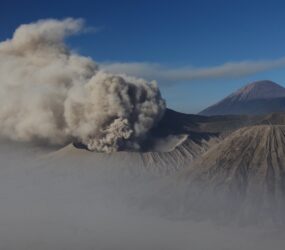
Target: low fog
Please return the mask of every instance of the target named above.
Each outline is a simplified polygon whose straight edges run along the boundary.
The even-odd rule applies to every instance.
[[[84,31],[84,21],[72,18],[63,20],[44,20],[21,26],[16,30],[12,38],[0,43],[0,225],[0,249],[10,250],[19,249],[83,249],[123,249],[199,250],[246,249],[251,250],[284,249],[285,242],[283,225],[271,223],[242,223],[233,215],[221,220],[205,214],[205,207],[211,202],[215,205],[215,198],[206,196],[207,203],[197,203],[192,198],[187,206],[181,205],[181,193],[177,184],[180,165],[187,164],[181,156],[192,158],[205,149],[208,142],[202,140],[199,146],[196,142],[187,142],[188,135],[182,134],[169,135],[165,138],[161,138],[154,144],[164,152],[142,152],[142,148],[151,131],[158,123],[166,111],[166,104],[161,95],[156,83],[123,75],[115,75],[103,71],[92,59],[78,55],[64,44],[64,39],[71,35]],[[193,152],[182,147],[175,150],[182,143],[192,146]],[[193,207],[196,212],[191,214]]]
[[[1,158],[0,179],[0,197],[1,201],[0,218],[1,225],[0,232],[0,243],[1,249],[122,249],[170,249],[216,250],[225,249],[265,249],[284,249],[284,232],[282,227],[249,225],[243,226],[236,224],[230,225],[207,219],[194,220],[187,218],[168,218],[151,209],[151,203],[147,209],[142,208],[138,199],[151,195],[161,186],[162,182],[168,182],[168,177],[160,178],[140,169],[135,163],[126,163],[122,160],[121,164],[110,161],[99,161],[101,154],[81,151],[72,154],[66,149],[56,151],[37,148],[24,143],[13,143],[1,140],[0,149]]]

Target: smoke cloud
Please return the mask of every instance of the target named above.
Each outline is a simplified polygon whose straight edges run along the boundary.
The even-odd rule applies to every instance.
[[[52,144],[64,144],[75,140],[84,143],[91,150],[109,152],[126,149],[138,150],[147,133],[163,115],[166,105],[155,82],[148,82],[142,79],[102,72],[92,59],[78,55],[69,49],[64,43],[64,39],[83,30],[84,26],[83,20],[69,18],[64,20],[42,20],[35,23],[20,26],[15,32],[12,38],[0,43],[0,135],[19,141],[46,141]]]
[[[154,63],[146,63],[135,62],[123,63],[119,62],[109,63],[104,63],[100,65],[107,71],[119,74],[120,73],[125,73],[132,76],[141,77],[148,79],[156,79],[165,83],[189,82],[198,80],[219,79],[237,79],[241,77],[253,75],[260,72],[264,72],[275,69],[281,68],[285,66],[285,57],[270,60],[245,61],[235,62],[228,62],[220,65],[209,67],[201,67],[199,68],[191,66],[177,67],[166,67],[166,66]]]

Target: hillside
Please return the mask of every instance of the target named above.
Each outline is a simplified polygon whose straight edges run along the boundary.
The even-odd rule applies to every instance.
[[[246,115],[255,115],[266,114],[274,112],[281,112],[285,111],[285,88],[271,81],[265,80],[267,81],[259,81],[251,83],[233,93],[219,102],[203,110],[198,114],[207,116],[218,115],[241,114]]]
[[[237,214],[246,220],[249,219],[259,219],[264,216],[271,220],[280,220],[280,214],[284,210],[285,196],[285,126],[262,125],[243,128],[235,132],[216,145],[191,164],[190,168],[186,169],[180,173],[178,178],[180,185],[186,185],[187,189],[187,194],[182,202],[187,204],[190,208],[195,200],[196,205],[206,202],[208,206],[201,206],[205,209],[211,208],[220,215],[232,216]],[[193,192],[199,188],[199,193]]]

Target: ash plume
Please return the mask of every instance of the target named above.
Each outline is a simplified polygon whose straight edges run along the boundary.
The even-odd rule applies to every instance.
[[[126,149],[139,150],[141,143],[147,135],[148,131],[152,128],[163,115],[166,105],[155,82],[151,82],[123,75],[114,75],[100,70],[97,64],[90,58],[78,55],[69,49],[64,42],[65,38],[81,31],[84,27],[84,20],[68,18],[63,20],[42,20],[35,23],[20,26],[15,32],[12,39],[0,42],[0,135],[19,141],[46,141],[51,144],[65,144],[75,140],[84,144],[91,150],[110,152]]]

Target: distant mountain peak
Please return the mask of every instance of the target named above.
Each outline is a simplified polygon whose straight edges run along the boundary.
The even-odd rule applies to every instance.
[[[249,84],[248,84],[242,88],[230,95],[229,98],[236,97],[240,100],[266,99],[271,98],[285,97],[285,88],[274,82],[269,80],[263,80],[261,81],[256,81]]]
[[[198,114],[203,115],[214,115],[237,114],[248,114],[253,115],[270,113],[275,112],[285,112],[285,88],[278,84],[272,81],[268,80],[262,80],[250,83],[228,96],[219,102],[207,108]]]

